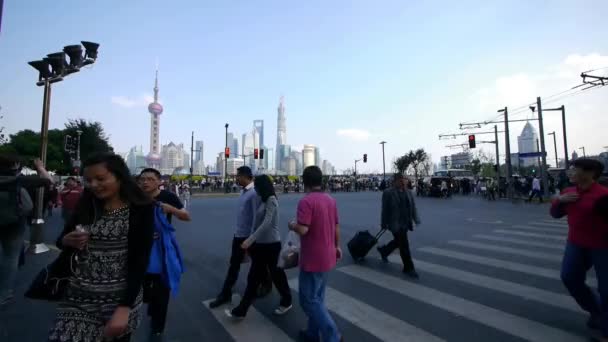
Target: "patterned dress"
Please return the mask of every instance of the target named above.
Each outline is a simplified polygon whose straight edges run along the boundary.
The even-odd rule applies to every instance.
[[[111,318],[121,299],[125,297],[127,290],[127,275],[128,271],[127,262],[129,221],[129,208],[123,208],[105,214],[92,225],[83,227],[91,235],[86,248],[75,255],[72,259],[73,276],[66,292],[66,299],[59,304],[55,324],[49,335],[49,341],[74,342],[98,342],[103,341],[103,330],[105,325]],[[126,334],[132,333],[139,326],[142,296],[141,290],[130,313],[129,324]]]

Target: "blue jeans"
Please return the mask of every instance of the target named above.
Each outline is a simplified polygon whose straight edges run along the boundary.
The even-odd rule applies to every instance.
[[[561,272],[561,278],[570,295],[574,298],[581,308],[590,313],[593,318],[599,318],[603,335],[608,338],[608,249],[591,249],[580,247],[568,242],[566,248],[564,255]],[[599,298],[585,283],[586,273],[593,265],[598,282]]]
[[[309,272],[301,271],[299,275],[299,299],[301,307],[308,318],[307,335],[311,338],[318,339],[320,335],[323,342],[338,342],[341,338],[335,323],[330,315],[328,310],[325,305],[325,291],[327,283],[328,272]]]
[[[23,247],[23,242],[25,231],[25,220],[20,224],[9,227],[0,227],[0,229],[6,230],[0,236],[0,244],[2,251],[0,262],[0,301],[6,298],[13,291],[15,283],[20,253]]]

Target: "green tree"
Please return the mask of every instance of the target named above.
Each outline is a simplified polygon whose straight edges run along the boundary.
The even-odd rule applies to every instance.
[[[424,174],[427,165],[425,163],[429,160],[428,155],[425,151],[421,148],[416,150],[410,150],[409,152],[398,158],[394,162],[394,167],[398,173],[402,173],[413,172],[417,180],[419,174]]]
[[[5,128],[4,126],[0,125],[0,145],[3,145],[7,143],[8,141],[8,140],[4,132]],[[0,105],[0,119],[1,121],[4,117],[1,111],[2,111],[2,107]]]
[[[76,138],[78,129],[82,131],[81,140],[81,159],[86,159],[89,154],[96,152],[113,152],[102,126],[99,122],[88,122],[84,120],[70,120],[65,126],[66,128],[62,130],[58,129],[49,130],[48,135],[47,162],[47,169],[63,174],[67,174],[71,171],[72,165],[72,158],[76,157],[64,151],[64,140],[66,135],[70,135]],[[0,153],[15,153],[26,160],[30,160],[39,156],[40,142],[40,133],[29,130],[23,130],[10,135],[8,143],[0,146]]]
[[[394,162],[394,168],[398,173],[403,174],[406,172],[412,163],[412,162],[411,158],[409,154],[406,154],[402,156],[397,158]]]

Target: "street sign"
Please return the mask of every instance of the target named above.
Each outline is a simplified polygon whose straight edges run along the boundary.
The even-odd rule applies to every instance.
[[[208,172],[208,176],[221,176],[221,173],[219,172]]]
[[[544,156],[542,155],[546,156],[547,155],[546,151],[545,153],[539,152],[532,152],[528,153],[518,153],[520,159],[521,158],[536,158]]]

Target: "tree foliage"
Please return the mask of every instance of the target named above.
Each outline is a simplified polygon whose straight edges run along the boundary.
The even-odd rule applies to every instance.
[[[55,171],[61,174],[66,174],[70,172],[72,168],[72,161],[76,157],[64,151],[64,141],[66,134],[77,138],[77,131],[82,130],[80,149],[81,153],[81,159],[85,159],[91,154],[97,152],[112,152],[113,150],[108,141],[108,137],[104,131],[100,122],[88,122],[79,118],[78,120],[70,120],[65,125],[65,129],[53,129],[48,131],[47,169]],[[0,146],[0,153],[15,153],[24,159],[31,160],[40,156],[40,133],[29,130],[23,130],[9,136],[9,141]]]
[[[3,145],[7,143],[8,141],[8,140],[5,133],[4,134],[5,127],[0,124],[0,145]],[[2,120],[4,116],[3,116],[2,112],[2,108],[0,105],[0,120]]]
[[[394,162],[394,167],[397,172],[402,174],[407,173],[413,173],[416,178],[418,178],[420,174],[428,173],[429,166],[427,162],[429,161],[429,157],[425,150],[421,148],[415,150],[411,150],[407,153],[402,156],[397,158]]]

